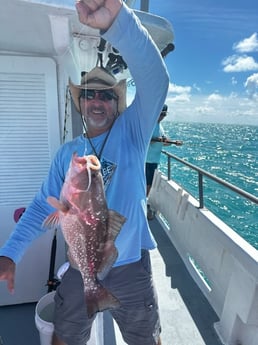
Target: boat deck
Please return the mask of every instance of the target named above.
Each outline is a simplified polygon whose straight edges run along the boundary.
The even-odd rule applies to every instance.
[[[151,252],[154,278],[158,294],[161,313],[162,335],[162,345],[222,345],[214,329],[214,323],[218,321],[217,316],[198,287],[189,274],[176,250],[162,229],[158,221],[155,219],[149,222],[158,244],[158,249]],[[39,335],[34,322],[35,307],[35,303],[17,305],[0,307],[0,345],[40,345]],[[125,344],[122,340],[116,325],[112,327],[113,322],[108,312],[104,312],[104,345],[121,345]]]

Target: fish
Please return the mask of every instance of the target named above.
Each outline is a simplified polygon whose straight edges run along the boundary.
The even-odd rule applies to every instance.
[[[84,290],[86,301],[88,316],[90,317],[97,312],[118,307],[121,302],[104,287],[101,285],[101,281],[106,277],[117,258],[118,252],[115,244],[115,240],[126,220],[124,216],[113,210],[108,209],[105,195],[103,179],[101,172],[101,165],[98,158],[94,155],[88,155],[80,156],[75,152],[72,156],[65,180],[60,193],[59,200],[51,195],[47,197],[48,203],[57,210],[48,216],[43,223],[43,227],[50,228],[60,227],[68,247],[68,256],[71,265],[80,271],[84,285]]]

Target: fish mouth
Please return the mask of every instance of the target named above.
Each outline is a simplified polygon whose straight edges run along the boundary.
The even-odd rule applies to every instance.
[[[100,170],[101,169],[101,165],[99,159],[94,155],[81,156],[81,157],[76,154],[78,153],[74,153],[73,157],[74,167],[75,165],[77,171],[81,171],[81,172],[85,171],[87,173],[88,177],[88,183],[87,187],[85,191],[88,191],[90,188],[92,180],[92,176],[93,172],[96,172]]]
[[[87,167],[93,170],[100,170],[101,166],[101,165],[98,158],[94,155],[89,155],[85,157],[87,165]]]
[[[95,170],[100,170],[101,166],[101,165],[98,159],[95,155],[91,155],[79,157],[76,153],[76,155],[74,155],[74,159],[75,163],[81,167],[87,167],[87,171],[88,169]]]

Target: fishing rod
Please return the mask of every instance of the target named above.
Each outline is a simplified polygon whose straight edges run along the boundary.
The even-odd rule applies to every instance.
[[[181,146],[183,145],[183,141],[179,140],[174,140],[168,139],[164,137],[154,137],[156,138],[152,138],[151,141],[152,142],[162,142],[170,144],[173,144],[177,146]]]
[[[55,277],[55,272],[54,274],[55,268],[56,253],[57,241],[57,229],[55,229],[53,238],[52,242],[51,251],[50,262],[49,273],[49,277],[47,283],[48,288],[48,292],[50,292],[56,289],[60,282],[58,278],[57,280]]]

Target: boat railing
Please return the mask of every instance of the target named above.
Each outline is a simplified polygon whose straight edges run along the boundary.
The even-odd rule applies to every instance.
[[[167,176],[168,180],[171,180],[171,176],[172,168],[171,170],[172,160],[175,160],[179,162],[193,170],[197,171],[198,175],[198,180],[199,200],[199,208],[204,208],[204,197],[203,178],[204,176],[226,187],[242,196],[256,204],[258,204],[258,197],[254,196],[253,194],[249,193],[238,187],[212,174],[192,164],[177,156],[166,151],[162,150],[162,153],[166,155],[167,157]]]
[[[204,179],[208,178],[230,190],[239,194],[257,205],[258,198],[194,165],[168,152],[162,151],[168,158],[167,171],[160,171],[166,169],[156,169],[148,201],[163,229],[179,254],[189,272],[218,316],[219,321],[214,324],[217,333],[223,344],[227,345],[231,344],[254,345],[258,344],[258,311],[257,307],[258,293],[258,252],[255,247],[250,244],[207,207],[204,207]],[[179,185],[176,181],[176,169],[172,169],[172,160],[178,162],[198,173],[199,177],[199,200],[186,190],[186,186]]]

